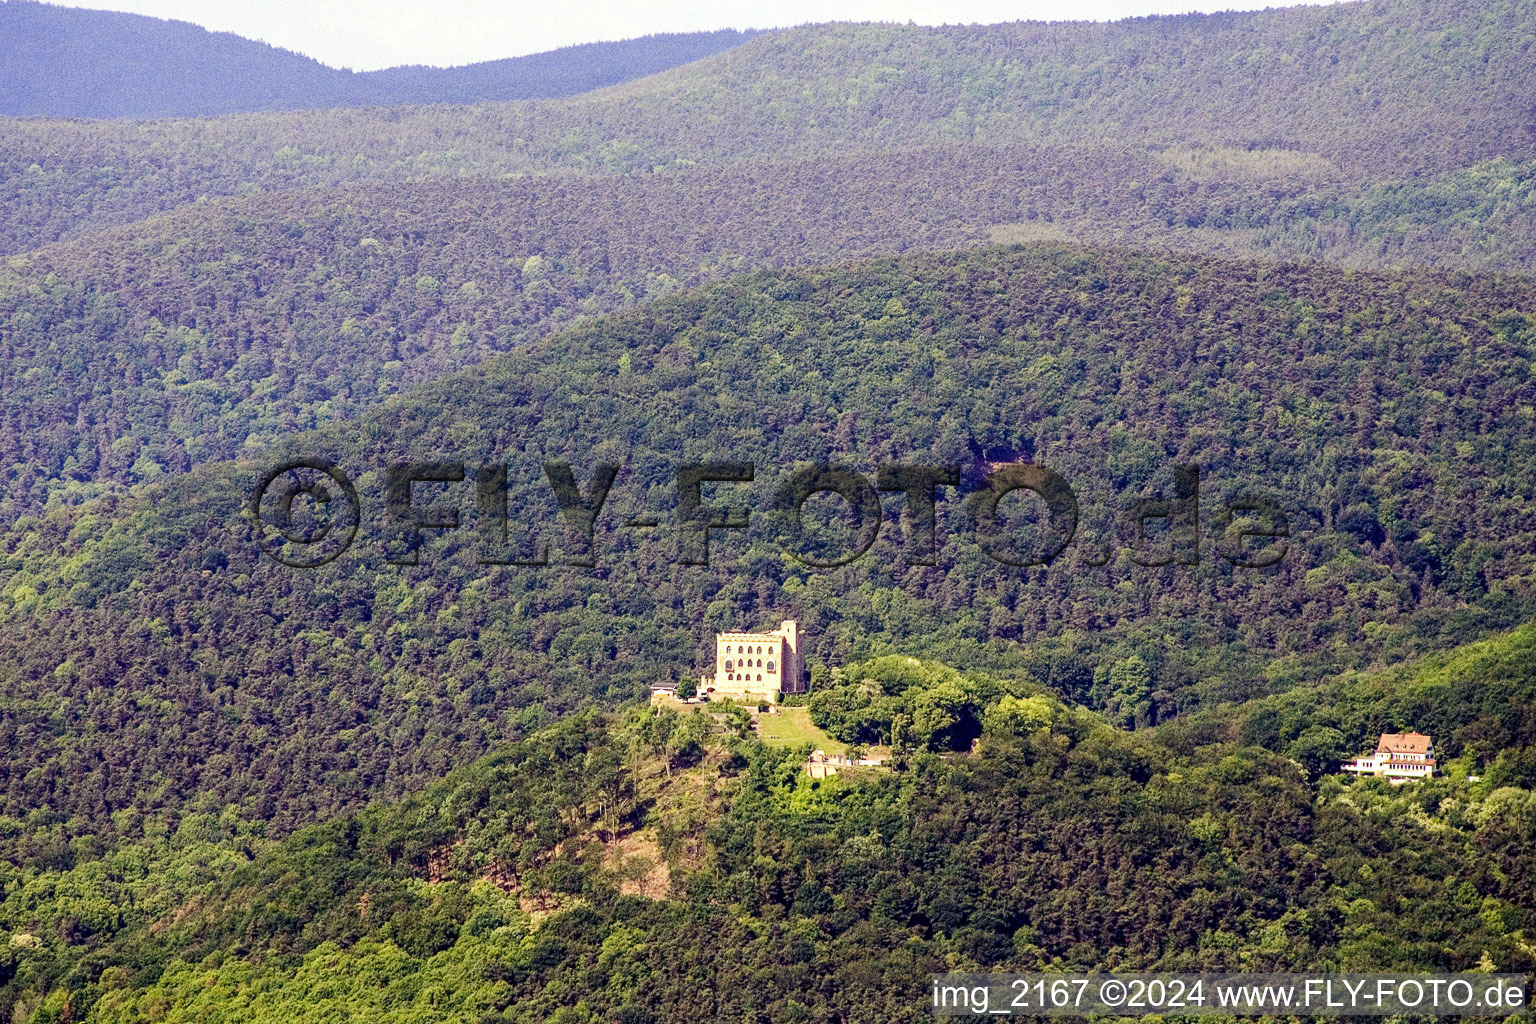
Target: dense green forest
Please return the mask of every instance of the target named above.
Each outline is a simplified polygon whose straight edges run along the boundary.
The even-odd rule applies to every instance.
[[[418,795],[272,841],[232,814],[141,815],[134,836],[110,859],[69,869],[24,869],[7,880],[0,927],[9,933],[10,1005],[45,1020],[220,1022],[313,1019],[432,1021],[927,1020],[923,975],[962,969],[1415,970],[1532,970],[1536,919],[1532,630],[1528,627],[1433,663],[1359,679],[1322,701],[1321,717],[1341,724],[1342,750],[1366,744],[1377,725],[1417,722],[1392,696],[1402,690],[1460,720],[1442,734],[1448,777],[1398,790],[1378,781],[1318,777],[1305,752],[1245,725],[1243,738],[1188,729],[1123,732],[1023,675],[974,673],[894,655],[840,667],[823,695],[886,693],[915,711],[895,749],[895,767],[812,782],[799,767],[806,748],[773,749],[756,742],[744,711],[581,713],[455,772]],[[1234,722],[1264,720],[1275,700],[1240,706]],[[1457,707],[1460,687],[1490,694],[1472,708]]]
[[[639,78],[709,56],[747,40],[752,33],[732,31],[656,35],[640,39],[566,47],[555,51],[451,68],[399,67],[367,73],[329,67],[307,57],[224,32],[211,32],[189,23],[118,12],[72,8],[25,1],[0,4],[0,114],[80,118],[140,118],[192,117],[248,111],[438,103],[467,103],[567,96]]]
[[[129,227],[11,259],[0,273],[0,465],[11,468],[0,509],[13,513],[233,457],[280,434],[354,417],[391,395],[501,352],[528,347],[580,317],[608,313],[686,287],[768,266],[802,265],[923,248],[959,248],[991,239],[1087,238],[1210,253],[1321,258],[1344,265],[1377,266],[1414,259],[1462,267],[1520,268],[1536,237],[1536,163],[1495,162],[1424,183],[1339,191],[1299,172],[1264,183],[1262,196],[1232,154],[1182,152],[1137,158],[1100,149],[970,148],[777,167],[700,171],[686,176],[353,186],[200,204]]]
[[[1207,18],[1150,19],[1110,26],[1018,25],[946,30],[861,26],[806,27],[616,90],[549,104],[379,109],[126,124],[23,120],[0,131],[0,246],[18,253],[0,266],[0,457],[8,475],[0,510],[12,515],[229,458],[276,435],[353,417],[417,383],[548,337],[581,316],[614,312],[667,292],[751,270],[999,241],[1075,239],[1225,256],[1317,260],[1359,268],[1425,265],[1516,272],[1528,266],[1536,236],[1532,140],[1503,118],[1520,109],[1494,97],[1528,71],[1523,7],[1370,3]],[[1224,46],[1292,47],[1299,32],[1331,57],[1287,68],[1290,93],[1317,97],[1368,79],[1381,88],[1368,113],[1342,101],[1260,103],[1217,55]],[[1433,102],[1442,111],[1490,102],[1456,131],[1484,131],[1494,147],[1457,143],[1400,105]],[[1179,134],[1124,127],[1161,111],[1146,89],[1199,101]],[[852,122],[841,92],[864,67],[881,116],[873,128]],[[1064,107],[1046,73],[1053,61],[1099,69]],[[1392,85],[1416,62],[1460,68],[1431,89]],[[942,127],[983,95],[999,114],[960,136]],[[578,141],[610,117],[641,142],[613,135],[595,156]],[[691,131],[662,174],[638,156]],[[1340,143],[1326,148],[1309,120],[1325,109]],[[1126,108],[1091,132],[1067,115]],[[1230,103],[1275,122],[1243,133]],[[1416,128],[1393,144],[1374,135],[1399,122]],[[1117,71],[1129,51],[1143,79]],[[365,155],[376,145],[402,147],[391,157]],[[458,125],[467,137],[439,150]],[[75,240],[24,252],[61,235]]]
[[[660,38],[467,68],[367,76],[392,105],[139,121],[0,118],[0,738],[0,1019],[22,1024],[260,1021],[458,1022],[891,1021],[929,1019],[920,991],[929,972],[971,969],[1536,970],[1536,277],[1536,7],[1513,0],[1369,0],[1252,13],[963,27],[829,24],[752,35]],[[101,68],[159,53],[163,74],[108,95],[86,77],[57,76],[58,95],[182,112],[353,103],[320,64],[131,18]],[[801,749],[758,740],[748,708],[646,706],[647,689],[707,670],[715,632],[768,626],[798,620],[812,683],[795,714],[834,743],[891,750],[886,767],[810,780]],[[253,487],[294,458],[333,462],[359,496],[355,540],[320,568],[291,568]],[[1385,730],[1431,732],[1442,775],[1401,789],[1335,774]],[[789,483],[849,472],[882,516],[871,541],[826,493],[797,508]],[[403,548],[391,465],[440,464],[406,499],[445,523]],[[699,495],[710,515],[748,520],[711,533],[703,566],[678,470],[722,462]],[[931,532],[893,466],[945,467]],[[299,528],[348,525],[335,484],[297,500]],[[1071,490],[1071,530],[1061,489],[996,495],[1024,464],[1050,467]],[[564,98],[500,101],[529,69]],[[5,3],[0,19],[83,18],[94,16]],[[270,62],[285,90],[261,94],[241,72]],[[218,89],[197,85],[203,58],[224,67]],[[579,509],[612,479],[587,535]]]
[[[274,441],[235,460],[19,518],[0,567],[7,738],[34,756],[4,770],[4,812],[35,821],[11,846],[16,857],[52,864],[89,854],[122,809],[229,803],[280,830],[407,788],[583,702],[621,700],[697,670],[712,631],[762,619],[797,616],[823,665],[892,649],[974,667],[1011,665],[1131,726],[1402,657],[1516,623],[1530,612],[1533,378],[1530,280],[1423,272],[1386,275],[1034,245],[773,273],[657,299],[634,313],[584,320],[550,341],[422,385],[356,420]],[[914,565],[900,497],[869,556],[829,571],[790,560],[791,540],[770,510],[776,484],[806,461],[825,461],[870,474],[890,463],[959,464],[973,490],[986,462],[1040,461],[1070,482],[1081,508],[1077,540],[1048,568],[1013,569],[982,553],[960,493],[943,498],[936,566]],[[357,479],[365,515],[359,542],[332,565],[309,572],[272,563],[240,510],[260,475],[290,456],[328,457]],[[433,492],[463,511],[462,529],[430,537],[416,568],[388,564],[384,469],[405,459],[508,465],[509,545],[486,548],[471,482]],[[717,498],[753,508],[753,528],[719,535],[710,567],[678,565],[676,467],[719,459],[754,461],[758,480]],[[1126,509],[1140,496],[1173,494],[1175,464],[1200,465],[1202,536],[1195,565],[1139,566]],[[1226,558],[1226,502],[1244,493],[1274,500],[1290,522],[1285,558],[1267,569],[1239,569]],[[568,462],[583,489],[600,461],[624,467],[598,522],[591,552],[564,533],[542,462]],[[548,568],[480,564],[486,558],[526,558],[550,544]],[[646,514],[664,524],[652,535],[621,525]],[[1030,508],[1019,502],[1010,520],[1024,531]],[[1143,554],[1170,546],[1154,535]]]
[[[0,119],[0,252],[19,252],[209,197],[365,180],[414,180],[562,172],[619,176],[683,173],[693,166],[834,159],[851,154],[956,145],[1107,146],[1141,152],[1186,147],[1263,152],[1251,161],[1264,174],[1301,165],[1357,182],[1408,179],[1500,158],[1529,161],[1536,153],[1531,98],[1536,92],[1532,10],[1517,0],[1369,0],[1332,6],[1117,22],[927,28],[874,25],[823,25],[763,34],[740,46],[667,72],[568,99],[490,104],[264,113],[143,123]]]

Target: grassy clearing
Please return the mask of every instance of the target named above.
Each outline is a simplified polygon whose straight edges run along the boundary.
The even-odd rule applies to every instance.
[[[1037,242],[1075,242],[1081,240],[1075,233],[1052,222],[1036,220],[989,225],[986,229],[989,242],[999,245],[1022,244]]]
[[[810,721],[807,707],[782,707],[777,714],[763,714],[755,716],[758,724],[760,738],[766,745],[784,747],[808,743],[829,753],[846,753],[847,745],[832,738]]]

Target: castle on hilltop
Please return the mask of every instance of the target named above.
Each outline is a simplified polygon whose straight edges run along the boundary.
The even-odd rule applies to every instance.
[[[732,699],[746,702],[775,701],[783,694],[805,693],[807,686],[796,621],[784,620],[776,631],[765,633],[726,632],[717,634],[714,676],[700,677],[700,693],[711,699]]]

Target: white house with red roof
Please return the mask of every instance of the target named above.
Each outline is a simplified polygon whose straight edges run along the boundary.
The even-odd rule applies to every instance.
[[[1382,733],[1374,753],[1356,758],[1341,765],[1343,771],[1386,778],[1394,784],[1432,777],[1437,765],[1430,736],[1418,732]]]

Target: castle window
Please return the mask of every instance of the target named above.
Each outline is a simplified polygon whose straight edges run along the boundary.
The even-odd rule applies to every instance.
[[[732,672],[734,666],[732,660],[726,660],[724,664],[724,668],[726,672]]]
[[[757,681],[759,682],[763,681],[763,677],[760,673],[757,676]]]
[[[770,659],[767,663],[766,667],[767,671],[771,673],[775,671],[775,663]]]

